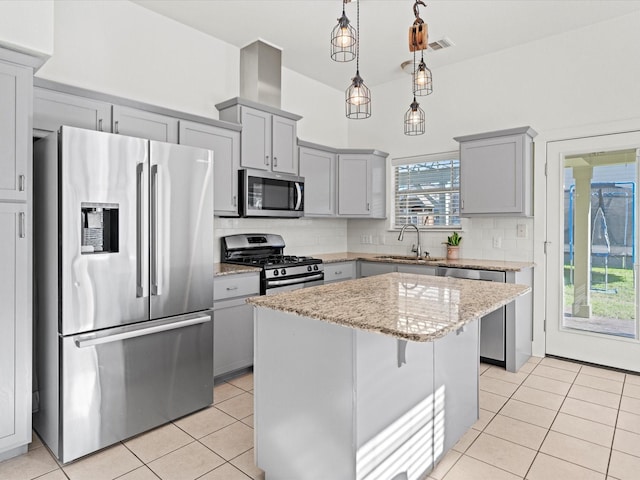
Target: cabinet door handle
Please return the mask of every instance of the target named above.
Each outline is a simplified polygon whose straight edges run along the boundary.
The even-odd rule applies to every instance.
[[[269,155],[266,155],[265,158],[265,165],[269,165]]]
[[[277,167],[277,161],[278,163],[277,157],[274,156],[273,159],[273,166],[276,167]]]
[[[98,129],[99,131],[103,131],[103,119],[99,119],[98,122]]]
[[[19,238],[25,238],[26,234],[25,227],[25,213],[20,211],[19,216]]]
[[[366,206],[367,211],[370,211],[370,204],[371,203],[367,202],[367,208]]]
[[[114,123],[114,132],[115,134],[119,134],[119,121],[116,120]]]
[[[21,175],[18,176],[18,190],[22,192],[25,191],[25,176],[21,174]]]
[[[235,208],[237,205],[237,197],[234,195],[232,198],[232,204]]]
[[[460,203],[461,210],[462,209],[464,209],[464,200],[462,199]]]
[[[342,271],[337,271],[333,273],[336,275],[341,275],[342,273]]]
[[[237,286],[234,286],[230,287],[226,287],[226,290],[229,291],[233,291],[238,289],[238,287]]]

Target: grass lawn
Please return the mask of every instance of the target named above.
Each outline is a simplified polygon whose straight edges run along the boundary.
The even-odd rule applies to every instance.
[[[592,271],[591,300],[593,316],[631,320],[635,319],[635,291],[633,269],[625,269],[609,268],[607,288],[610,293],[604,292],[605,286],[604,267],[593,267]],[[571,309],[574,295],[574,285],[569,284],[571,267],[564,265],[564,299],[565,309]]]

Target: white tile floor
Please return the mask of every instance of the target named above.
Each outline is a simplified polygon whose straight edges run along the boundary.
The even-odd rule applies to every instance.
[[[481,365],[480,390],[480,419],[440,462],[428,478],[432,480],[592,480],[640,480],[640,376],[548,358],[532,358],[516,375],[494,366]],[[0,480],[38,479],[43,480],[98,480],[102,479],[143,480],[150,479],[175,480],[232,480],[263,479],[264,475],[253,463],[253,376],[249,374],[215,387],[215,402],[213,406],[65,466],[60,467],[35,436],[28,454],[0,463]]]

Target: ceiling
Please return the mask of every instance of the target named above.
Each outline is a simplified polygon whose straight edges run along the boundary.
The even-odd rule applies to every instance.
[[[356,69],[355,62],[337,63],[328,58],[330,33],[341,13],[342,0],[132,0],[137,4],[240,48],[259,38],[282,48],[282,66],[341,90],[346,89]],[[454,47],[435,52],[426,51],[425,60],[436,76],[440,67],[586,26],[640,10],[640,0],[426,0],[427,7],[420,7],[420,15],[428,25],[430,42],[446,37],[455,43]],[[400,68],[401,62],[413,58],[408,49],[408,28],[413,22],[413,0],[362,0],[360,10],[361,39],[360,73],[368,86],[385,83],[407,75]],[[355,27],[356,21],[356,1],[346,5],[346,13]]]

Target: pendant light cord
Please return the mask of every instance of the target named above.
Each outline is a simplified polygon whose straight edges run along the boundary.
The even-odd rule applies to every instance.
[[[356,72],[358,76],[359,74],[359,56],[360,34],[359,13],[359,9],[360,1],[362,0],[357,0],[357,26],[356,37],[357,35],[356,42]]]

